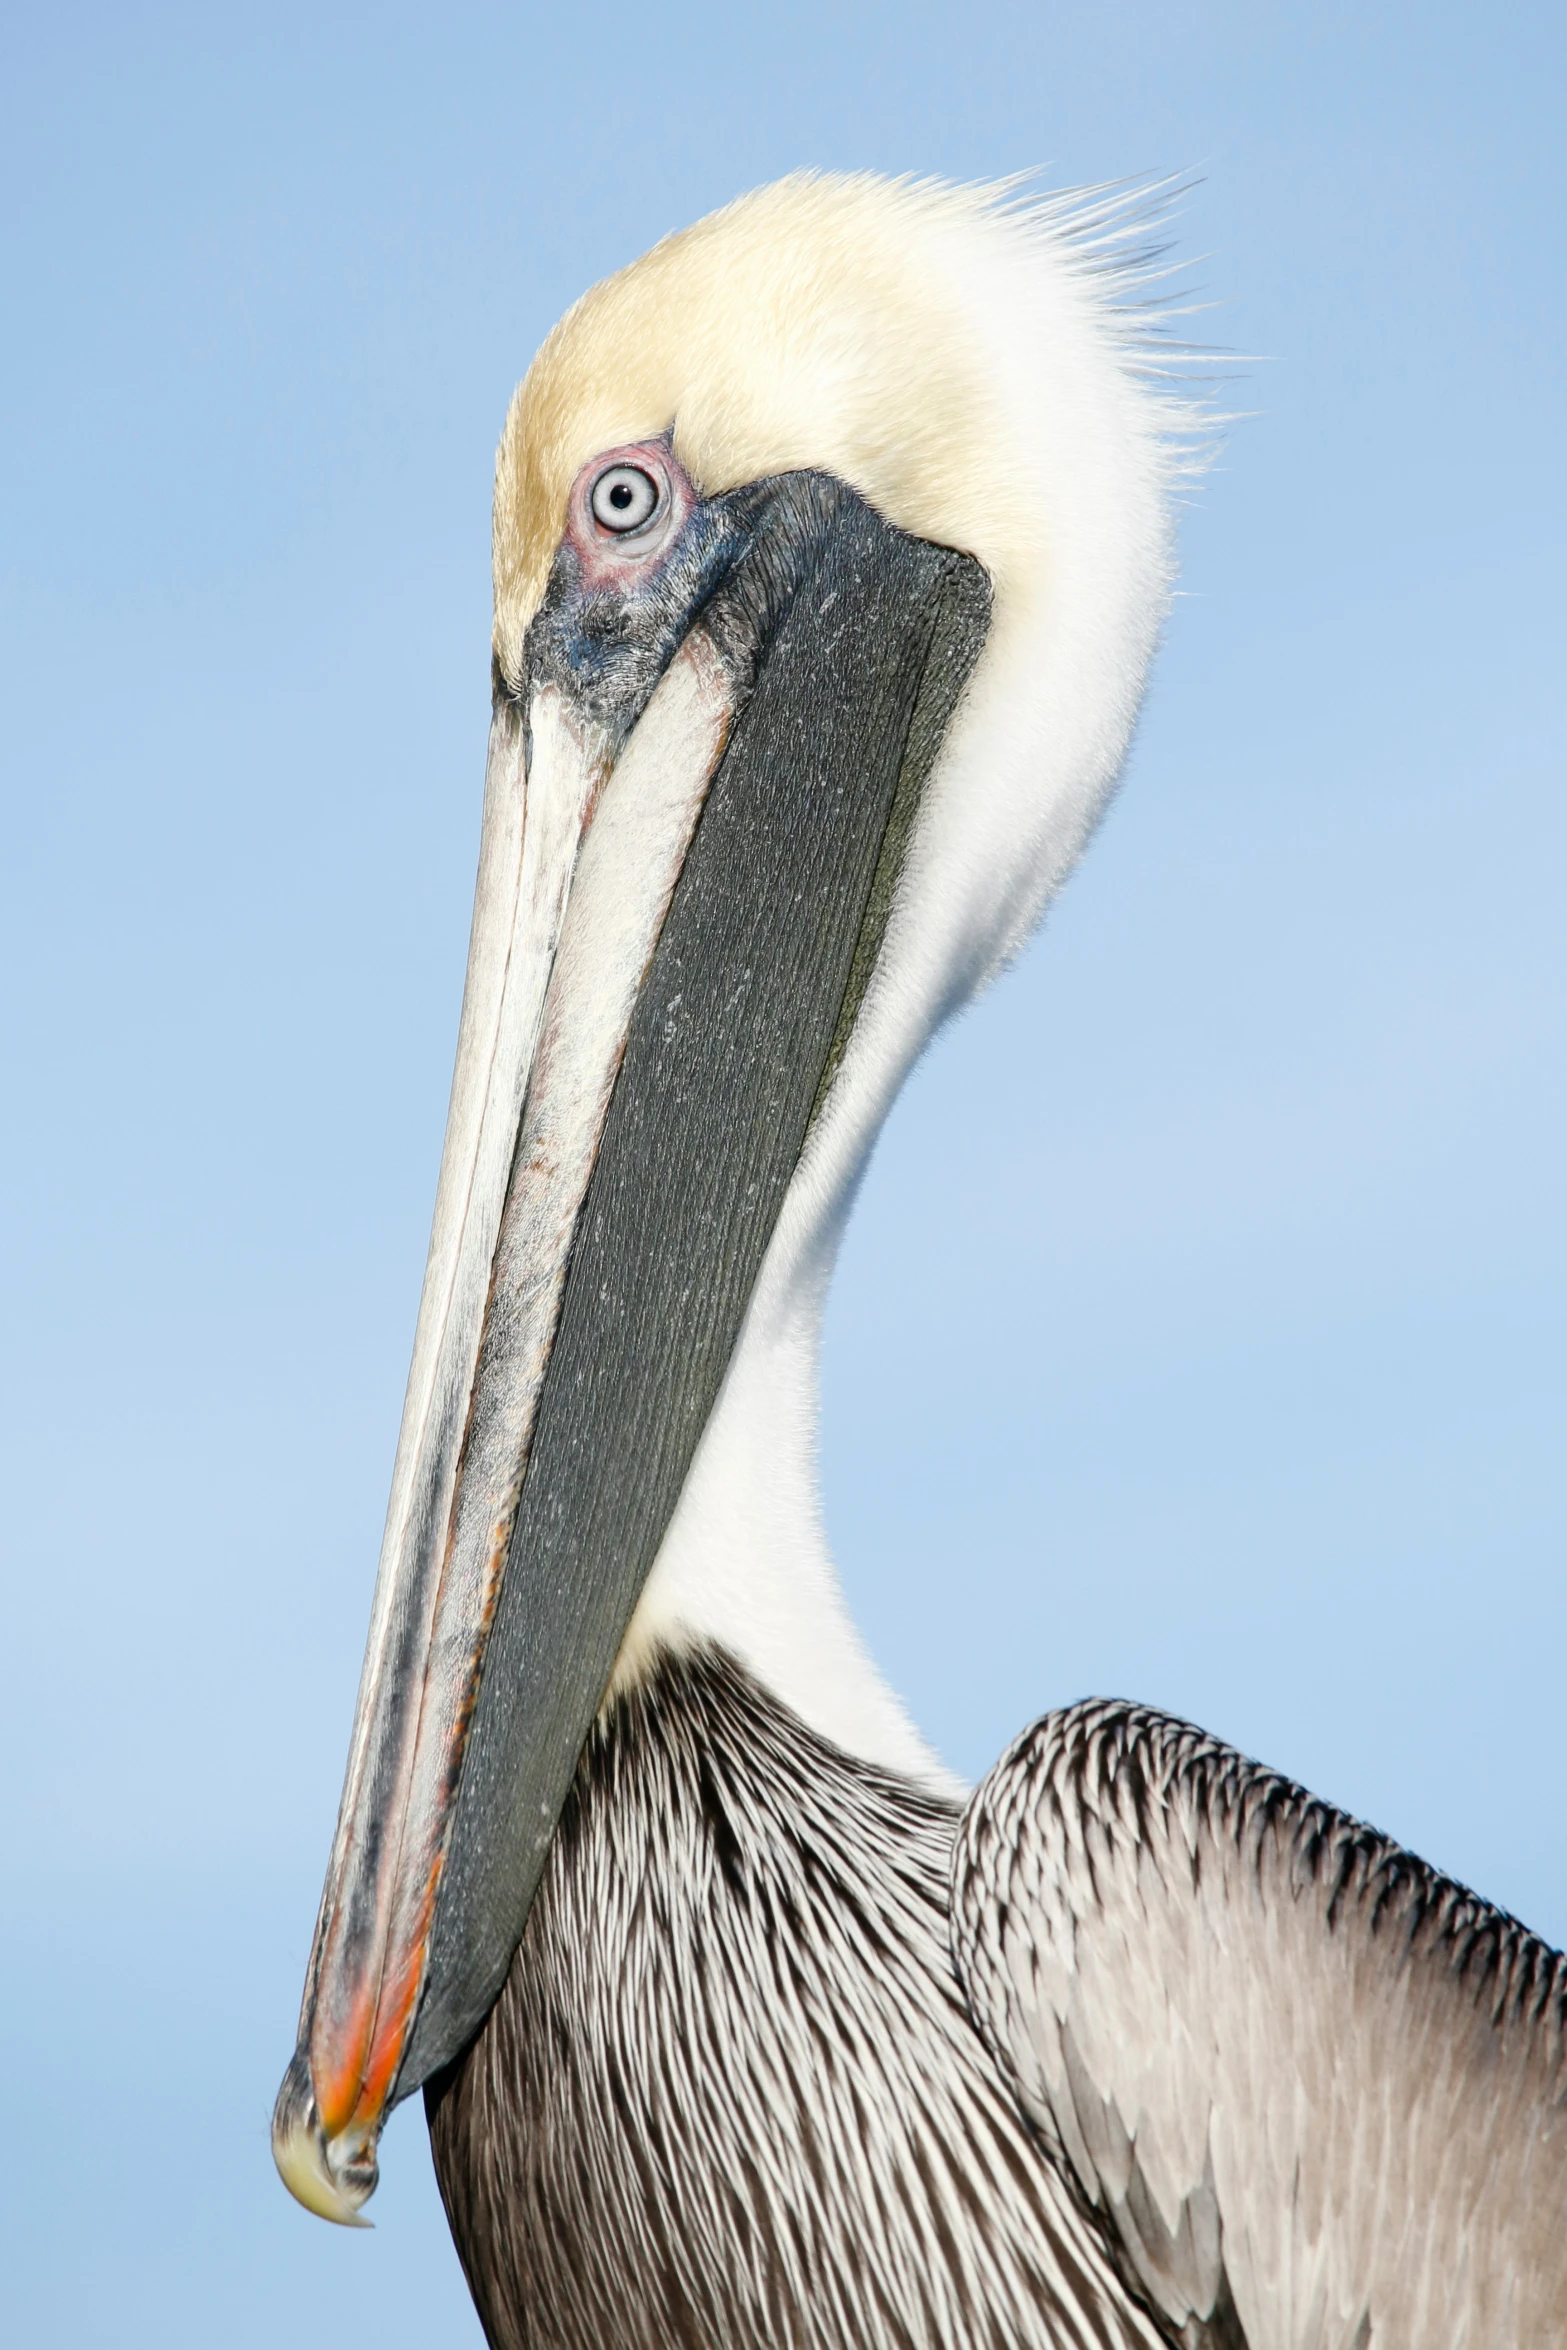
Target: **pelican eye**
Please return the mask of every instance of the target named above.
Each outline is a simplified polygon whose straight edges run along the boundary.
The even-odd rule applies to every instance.
[[[596,522],[611,532],[625,534],[642,528],[658,509],[661,495],[659,485],[650,474],[638,466],[622,463],[607,468],[593,484],[590,497],[591,511]]]

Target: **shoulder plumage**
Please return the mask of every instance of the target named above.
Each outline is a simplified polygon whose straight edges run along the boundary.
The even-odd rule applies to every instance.
[[[1129,1705],[1089,1703],[1046,1717],[1016,1743],[970,1802],[954,1860],[953,1954],[978,2026],[1037,2127],[1109,2227],[1131,2281],[1193,2347],[1242,2339],[1254,2350],[1350,2350],[1350,2345],[1537,2345],[1567,2339],[1567,1963],[1512,1920],[1379,1835],[1187,1725]]]

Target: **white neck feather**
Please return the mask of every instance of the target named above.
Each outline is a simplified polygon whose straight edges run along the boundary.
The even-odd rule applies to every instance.
[[[716,1640],[810,1725],[846,1750],[954,1794],[959,1786],[921,1739],[897,1697],[881,1678],[848,1612],[824,1536],[815,1471],[820,1301],[795,1293],[793,1315],[751,1318],[622,1649],[615,1685],[638,1674],[658,1650]]]

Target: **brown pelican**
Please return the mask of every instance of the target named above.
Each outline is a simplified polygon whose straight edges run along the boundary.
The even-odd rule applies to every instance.
[[[1118,775],[1168,592],[1173,429],[1124,264],[1120,216],[868,179],[793,178],[698,224],[584,297],[546,342],[510,409],[496,469],[493,716],[473,935],[444,1160],[347,1780],[274,2147],[286,2183],[317,2213],[352,2221],[375,2183],[377,2135],[392,2104],[424,2087],[442,2195],[490,2342],[546,2350],[1207,2344],[1219,2350],[1501,2349],[1567,2341],[1565,1964],[1515,1923],[1367,1829],[1187,1726],[1125,1704],[1080,1704],[1028,1730],[966,1802],[873,1671],[840,1602],[820,1527],[812,1459],[819,1310],[855,1181],[900,1081],[938,1023],[1007,960],[1071,866]]]

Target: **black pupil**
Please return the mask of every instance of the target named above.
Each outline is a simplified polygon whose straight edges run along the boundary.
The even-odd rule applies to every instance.
[[[629,484],[622,481],[614,484],[609,493],[609,503],[618,510],[623,511],[633,503],[633,491]]]

